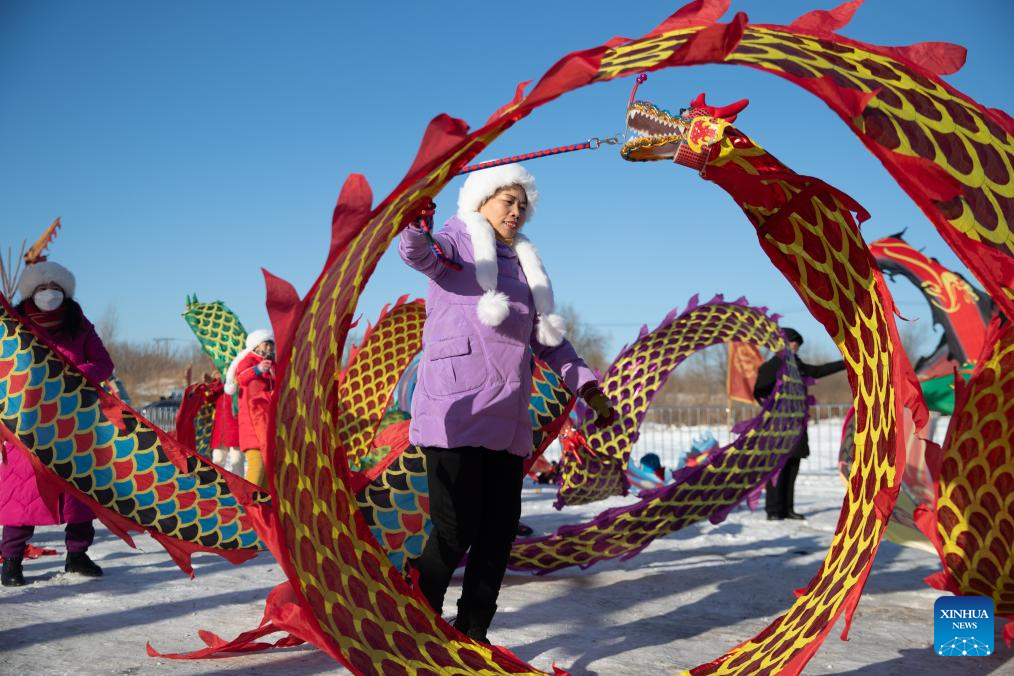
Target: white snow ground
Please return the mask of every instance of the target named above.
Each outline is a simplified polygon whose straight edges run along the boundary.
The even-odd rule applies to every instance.
[[[709,660],[758,632],[792,603],[792,589],[805,586],[828,550],[844,489],[834,476],[802,475],[797,486],[797,509],[809,515],[807,522],[766,522],[763,513],[738,509],[719,527],[704,523],[662,539],[630,561],[601,563],[587,570],[568,569],[543,578],[508,572],[490,637],[537,667],[549,670],[553,662],[575,674],[624,675],[671,674]],[[202,648],[195,631],[203,627],[227,638],[258,625],[266,594],[283,576],[269,554],[237,567],[209,554],[196,557],[197,579],[188,580],[150,538],[137,538],[144,551],[133,550],[103,529],[90,553],[107,573],[100,581],[62,574],[62,532],[55,527],[38,530],[34,544],[60,548],[61,555],[26,562],[27,587],[0,589],[0,674],[302,674],[347,673],[321,652],[309,646],[217,660],[177,661],[147,657],[145,642],[167,653]],[[1014,674],[1014,652],[1003,645],[998,622],[992,657],[938,657],[933,651],[933,602],[940,594],[921,581],[940,566],[934,554],[883,542],[847,642],[840,642],[841,620],[805,670],[805,674]],[[624,505],[626,498],[559,513],[551,508],[554,492],[527,487],[523,519],[539,533],[589,517],[608,506]],[[458,589],[452,586],[447,606],[451,609]]]

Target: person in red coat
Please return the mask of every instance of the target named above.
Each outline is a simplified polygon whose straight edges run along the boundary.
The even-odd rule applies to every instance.
[[[271,400],[274,390],[274,336],[269,330],[261,329],[248,334],[246,341],[246,349],[237,356],[228,369],[225,390],[227,396],[239,392],[238,420],[239,432],[239,446],[245,457],[246,470],[245,478],[252,483],[263,486],[264,474],[262,452],[268,442],[268,423],[271,413]]]
[[[210,445],[212,449],[212,459],[214,463],[236,474],[241,474],[243,470],[243,455],[239,448],[239,426],[234,407],[234,400],[233,396],[222,391],[217,398],[212,434]]]
[[[102,569],[89,558],[87,551],[94,538],[93,511],[69,491],[41,490],[34,466],[20,448],[4,441],[0,448],[3,452],[0,467],[0,523],[3,527],[0,549],[3,559],[1,581],[3,586],[20,586],[25,584],[22,563],[27,545],[36,527],[66,523],[65,540],[67,551],[65,571],[96,578],[102,575]],[[97,386],[113,374],[113,363],[94,327],[84,315],[74,296],[76,283],[73,274],[63,266],[51,261],[44,261],[28,267],[17,286],[22,301],[14,308],[34,334],[50,341],[68,364],[67,368],[75,368]]]

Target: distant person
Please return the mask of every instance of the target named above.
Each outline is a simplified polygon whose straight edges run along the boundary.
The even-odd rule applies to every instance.
[[[91,577],[101,577],[103,570],[89,558],[87,551],[94,539],[93,511],[69,491],[40,490],[34,467],[28,457],[14,444],[3,442],[4,455],[0,470],[0,523],[3,527],[0,551],[4,559],[0,580],[3,586],[24,586],[23,561],[25,551],[36,527],[66,523],[65,540],[67,551],[65,571]],[[50,342],[59,354],[97,385],[113,374],[113,363],[95,329],[74,298],[76,284],[73,273],[51,260],[29,266],[17,286],[21,300],[15,309],[34,333]]]
[[[264,487],[263,449],[267,446],[272,394],[275,388],[275,373],[274,368],[275,346],[273,333],[265,328],[251,332],[246,339],[246,349],[239,353],[228,369],[225,391],[230,396],[238,391],[238,410],[239,448],[243,453],[246,467],[245,478],[252,483]]]
[[[212,461],[216,464],[235,474],[243,475],[244,467],[244,457],[240,449],[239,430],[239,424],[235,407],[238,403],[236,395],[227,393],[223,389],[215,400],[215,411],[210,445],[212,449]]]
[[[558,483],[561,472],[561,463],[558,461],[552,461],[547,469],[539,472],[538,473],[535,479],[538,484],[553,484]]]
[[[801,459],[809,456],[808,434],[805,426],[796,445],[792,450],[776,481],[767,483],[765,499],[767,520],[806,519],[794,510],[794,486],[799,470]],[[801,375],[805,377],[820,378],[845,370],[845,362],[841,360],[821,365],[809,365],[796,356],[799,348],[803,343],[803,337],[795,329],[783,328],[782,332],[796,361]],[[760,403],[772,394],[777,375],[783,364],[783,360],[775,355],[760,367],[754,389],[754,397]]]
[[[641,457],[640,463],[641,467],[644,471],[652,473],[660,480],[665,480],[665,469],[661,463],[659,456],[654,453],[648,453]]]

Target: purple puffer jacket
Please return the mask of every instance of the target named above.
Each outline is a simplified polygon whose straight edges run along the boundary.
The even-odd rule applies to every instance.
[[[0,525],[21,526],[39,526],[88,521],[95,517],[90,508],[66,492],[41,492],[36,477],[34,467],[21,450],[11,444],[4,442],[5,461],[0,465]],[[95,383],[108,379],[113,373],[113,363],[91,323],[83,317],[83,328],[76,337],[45,335],[63,356]]]
[[[463,265],[459,272],[440,264],[423,231],[407,227],[401,234],[398,251],[407,264],[430,277],[427,299],[427,315],[423,336],[423,352],[411,408],[410,441],[415,445],[448,448],[470,446],[501,450],[526,458],[533,450],[532,428],[528,411],[531,388],[532,353],[547,362],[575,394],[596,377],[566,340],[554,348],[540,344],[535,337],[535,306],[529,287],[514,249],[497,241],[498,289],[509,297],[510,314],[500,325],[492,328],[481,323],[475,310],[483,291],[477,282],[472,245],[464,222],[453,216],[435,237],[446,256]]]

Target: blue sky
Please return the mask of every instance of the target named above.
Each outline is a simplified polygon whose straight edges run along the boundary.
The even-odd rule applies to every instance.
[[[365,174],[379,203],[409,167],[428,120],[444,111],[477,126],[512,95],[517,81],[537,78],[561,56],[619,35],[640,36],[678,8],[681,2],[348,3],[164,2],[45,3],[8,0],[0,8],[0,248],[16,247],[61,215],[64,225],[51,256],[76,272],[81,303],[93,320],[115,306],[122,337],[139,341],[163,338],[191,339],[181,315],[186,294],[226,301],[250,330],[266,324],[261,266],[289,280],[304,294],[320,271],[328,243],[330,215],[341,184],[352,171]],[[761,250],[750,225],[723,191],[668,163],[630,165],[610,147],[529,162],[544,198],[527,231],[542,253],[560,299],[610,337],[609,353],[695,294],[721,293],[770,307],[826,351],[832,344]],[[751,98],[737,125],[796,171],[821,177],[857,198],[874,216],[863,229],[868,240],[908,228],[908,240],[956,269],[964,270],[926,219],[864,147],[822,103],[784,80],[744,68],[705,66],[652,74],[639,96],[676,110],[702,90],[716,103]],[[900,45],[929,40],[957,42],[970,49],[966,67],[947,81],[985,105],[1014,112],[1011,33],[1014,4],[868,0],[842,34],[870,43]],[[566,144],[621,131],[630,78],[576,91],[532,114],[497,141],[480,160]],[[381,262],[359,305],[366,320],[401,294],[424,295],[425,280],[390,253]],[[786,23],[807,10],[834,7],[833,2],[737,0],[730,11],[746,11],[753,22]],[[927,304],[906,282],[892,286],[903,314],[929,324]],[[455,211],[459,178],[438,198],[438,220]]]

